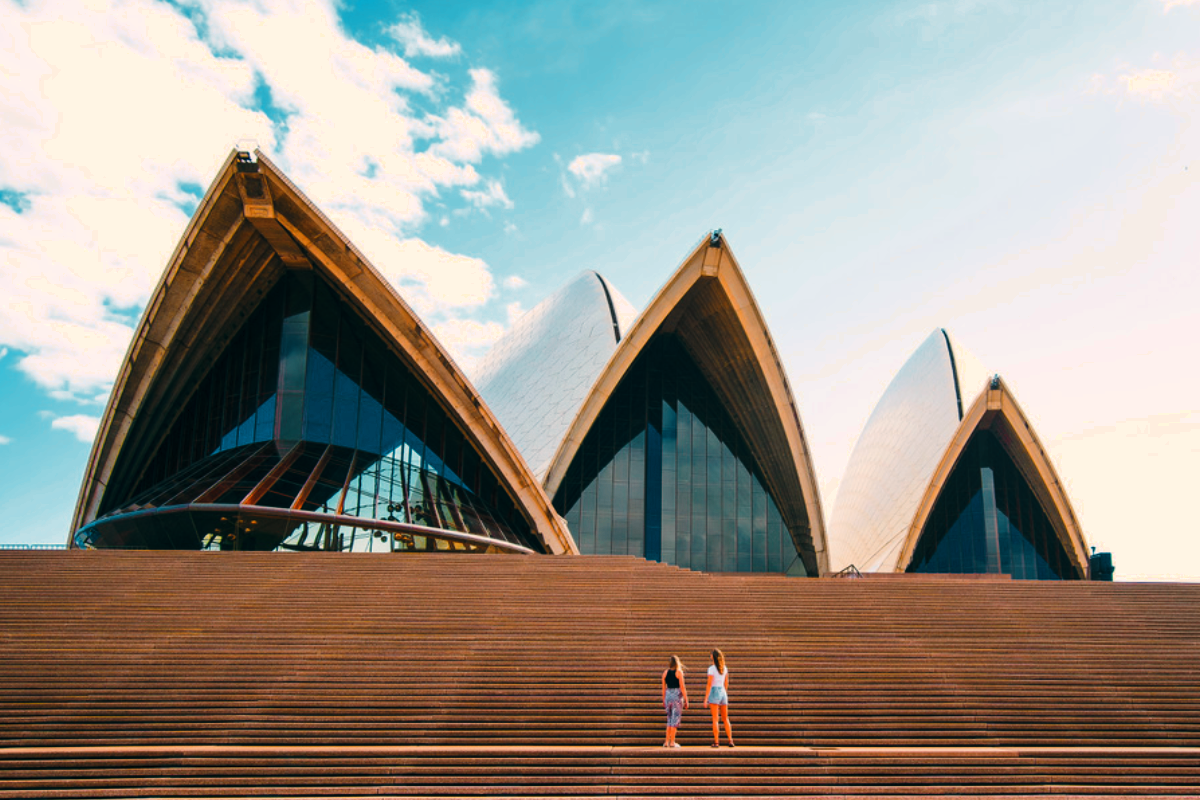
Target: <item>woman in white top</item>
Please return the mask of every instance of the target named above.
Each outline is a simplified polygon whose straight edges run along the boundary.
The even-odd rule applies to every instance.
[[[712,747],[719,748],[719,734],[718,717],[723,721],[727,740],[730,747],[736,747],[732,737],[732,731],[728,716],[728,672],[726,667],[724,654],[718,649],[713,649],[712,654],[713,665],[708,668],[705,706],[711,709],[714,741]]]

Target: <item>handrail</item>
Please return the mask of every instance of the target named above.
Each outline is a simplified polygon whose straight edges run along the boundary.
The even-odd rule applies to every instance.
[[[61,544],[46,544],[36,543],[28,544],[6,543],[0,545],[0,550],[65,550],[68,546]]]
[[[862,578],[863,576],[856,566],[852,564],[831,576],[835,578]]]

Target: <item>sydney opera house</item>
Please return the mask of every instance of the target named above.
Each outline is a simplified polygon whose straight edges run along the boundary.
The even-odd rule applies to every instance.
[[[938,329],[916,350],[880,399],[854,450],[827,527],[797,400],[745,276],[720,231],[704,236],[640,313],[599,273],[581,274],[514,323],[469,379],[399,294],[283,173],[260,154],[232,153],[199,206],[147,307],[113,390],[84,476],[69,543],[80,548],[522,553],[631,555],[701,571],[822,576],[846,569],[868,572],[996,573],[1030,579],[1087,579],[1090,572],[1086,543],[1056,470],[1006,383],[985,371],[950,335]]]

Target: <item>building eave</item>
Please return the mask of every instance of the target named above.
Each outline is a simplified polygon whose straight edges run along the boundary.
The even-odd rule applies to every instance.
[[[827,574],[828,564],[822,508],[810,454],[797,407],[777,351],[747,281],[723,236],[707,236],[687,257],[624,335],[576,414],[552,460],[544,483],[547,495],[553,498],[578,450],[613,392],[651,340],[660,333],[675,333],[714,388],[748,442],[789,530],[808,538],[797,544],[811,574]]]
[[[415,369],[504,485],[550,553],[578,553],[565,523],[556,513],[527,465],[461,369],[396,291],[338,229],[260,152],[255,173],[265,181],[265,197],[248,195],[233,152],[200,203],[142,317],[114,386],[88,464],[70,532],[95,519],[121,453],[132,444],[148,460],[152,437],[183,404],[179,388],[215,358],[234,331],[284,268],[316,270],[355,303],[382,340]]]
[[[1062,547],[1081,576],[1087,576],[1089,559],[1087,543],[1065,488],[1031,423],[1002,379],[997,377],[979,394],[966,412],[929,482],[907,533],[894,568],[895,572],[905,572],[910,564],[922,531],[944,487],[971,438],[979,430],[990,430],[996,435],[1031,488],[1049,519]]]

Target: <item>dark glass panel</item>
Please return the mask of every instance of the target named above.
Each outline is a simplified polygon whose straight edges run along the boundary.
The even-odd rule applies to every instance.
[[[290,508],[319,462],[324,450],[321,445],[307,444],[304,449],[288,468],[263,495],[256,504],[264,507]]]
[[[406,417],[405,402],[406,371],[397,364],[389,364],[385,382],[385,408],[382,424],[382,448],[384,453],[392,453],[403,444],[406,431],[403,422]]]
[[[308,330],[306,326],[290,323],[286,323],[282,332],[280,363],[280,389],[284,391],[303,391],[305,384],[308,343]]]
[[[262,446],[254,445],[219,454],[196,464],[185,473],[189,480],[178,484],[178,491],[169,498],[155,498],[147,504],[157,506],[180,505],[192,502],[211,486],[230,473],[232,469],[250,453]]]
[[[348,318],[343,314],[338,329],[338,351],[334,387],[332,444],[353,449],[357,444],[358,418],[361,370],[362,366],[362,347]]]
[[[676,404],[677,433],[676,444],[676,476],[675,491],[676,495],[675,516],[676,547],[674,563],[682,567],[691,568],[691,504],[690,495],[691,473],[691,428],[692,416],[690,410],[673,394],[672,399]]]
[[[239,445],[245,445],[256,441],[257,423],[256,413],[260,404],[258,393],[260,381],[262,350],[262,316],[252,315],[246,326],[249,333],[244,348],[243,375],[242,380],[244,390],[241,394],[241,406],[239,417],[245,421],[239,428]]]
[[[223,436],[220,449],[229,449],[238,446],[238,427],[245,420],[239,415],[241,404],[241,397],[243,388],[242,375],[245,356],[245,342],[238,336],[237,346],[230,348],[221,366],[223,374],[222,425]]]
[[[613,553],[613,484],[612,475],[613,471],[612,462],[608,461],[602,469],[596,479],[596,554],[607,555]]]
[[[554,499],[556,508],[567,518],[584,553],[645,553],[647,557],[697,569],[717,571],[782,571],[795,560],[796,553],[732,419],[678,341],[664,336],[648,346],[614,392],[582,444]],[[774,559],[768,559],[766,514],[768,505],[775,513]],[[758,554],[755,558],[755,493],[762,501]]]
[[[338,343],[338,310],[336,298],[328,288],[320,283],[314,291],[305,386],[306,403],[305,408],[304,439],[319,443],[330,443],[332,439],[333,401]]]
[[[409,444],[415,447],[420,443],[424,441],[426,428],[425,424],[426,410],[431,403],[423,387],[410,381],[406,399],[407,408],[404,422],[411,435],[408,439]],[[418,457],[424,457],[419,452]]]
[[[1045,579],[1075,579],[1080,577],[1072,566],[1039,502],[999,441],[988,431],[978,431],[971,438],[938,498],[915,548],[909,571],[947,573],[1004,573],[1016,578]]]
[[[462,435],[456,426],[447,422],[445,429],[445,433],[443,453],[444,475],[447,479],[457,483],[462,483],[463,470],[462,466],[464,443]]]
[[[762,483],[756,480],[752,484],[751,503],[751,521],[753,554],[752,559],[754,571],[759,572],[767,571],[767,513],[766,508],[769,501]]]
[[[658,521],[661,531],[661,542],[660,559],[669,563],[675,563],[676,542],[675,527],[676,499],[676,454],[677,442],[676,419],[673,396],[674,389],[673,382],[665,378],[662,382],[663,394],[660,404],[660,417],[662,425],[661,450],[661,484],[660,489],[661,507],[658,514]],[[647,508],[648,519],[652,512],[653,506],[648,501]]]
[[[750,483],[751,477],[746,464],[747,458],[737,460],[736,466],[736,486],[735,521],[737,544],[737,572],[753,572],[753,558],[751,505],[752,495]]]
[[[774,503],[768,502],[767,507],[767,536],[768,550],[767,554],[768,572],[781,572],[791,560],[791,552],[785,560],[783,552],[785,545],[790,551],[794,551],[794,547],[790,539],[786,534],[777,508]]]
[[[629,547],[628,509],[630,500],[629,495],[629,485],[627,481],[618,481],[614,479],[612,491],[612,536],[611,553],[616,554],[629,554]]]
[[[285,509],[304,493],[303,509],[434,525],[501,538],[540,551],[526,519],[475,450],[404,363],[394,356],[331,287],[311,275],[289,274],[266,297],[197,386],[133,493],[139,504],[114,503],[103,512],[165,503],[241,503],[298,440],[308,443],[293,463],[256,499],[255,506]],[[368,549],[392,542],[368,529],[351,526],[297,522],[290,533],[270,522],[270,535],[234,530],[181,539],[158,521],[125,524],[117,517],[82,536],[114,543],[111,532],[123,526],[125,538],[150,536],[162,546],[260,550],[275,539],[289,549]],[[425,473],[431,470],[441,474],[447,483]]]
[[[278,352],[280,308],[283,288],[278,286],[268,293],[229,342],[205,375],[198,380],[172,425],[134,487],[124,498],[115,496],[105,502],[102,513],[127,505],[129,497],[138,495],[213,453],[273,438],[273,430],[261,430],[257,424],[257,411],[265,403],[270,402],[278,372],[277,360],[266,360],[266,355]],[[264,396],[260,391],[264,382],[271,384],[271,392]]]
[[[312,308],[315,278],[311,273],[294,272],[289,274],[283,312],[283,322],[287,324],[294,323],[307,326]]]
[[[439,407],[431,401],[427,404],[426,411],[424,444],[425,448],[422,456],[424,468],[439,475],[443,474],[444,464],[439,454],[443,453],[445,429],[447,422]]]
[[[296,441],[302,437],[302,425],[304,402],[304,394],[300,392],[280,392],[278,397],[280,426],[279,438],[284,441]]]
[[[661,413],[652,412],[646,435],[646,450],[644,480],[645,534],[644,556],[649,560],[662,561],[663,535],[661,520],[663,511],[662,480],[663,475],[662,432]]]
[[[225,482],[220,492],[214,494],[207,502],[218,505],[225,504],[238,504],[255,488],[280,461],[280,455],[271,448],[259,458],[250,469],[241,472],[234,478]]]

